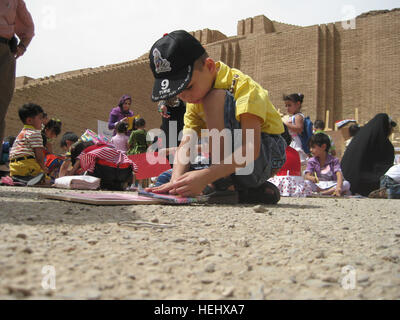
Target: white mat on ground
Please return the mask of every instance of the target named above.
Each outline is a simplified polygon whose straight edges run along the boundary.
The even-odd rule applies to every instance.
[[[85,176],[81,175],[83,176],[67,176],[59,178],[56,179],[53,186],[57,188],[66,189],[70,189],[91,190],[95,190],[99,188],[100,186],[100,179],[96,177],[90,176],[85,175]]]

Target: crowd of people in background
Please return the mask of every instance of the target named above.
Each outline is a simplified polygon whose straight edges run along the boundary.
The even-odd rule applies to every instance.
[[[296,129],[296,119],[303,123],[304,115],[296,118],[295,115],[284,125],[285,131],[282,135],[286,142],[286,161],[283,166],[269,181],[277,186],[282,196],[310,196],[314,194],[341,196],[355,194],[377,198],[399,198],[399,164],[394,163],[394,148],[389,138],[397,124],[386,114],[378,114],[362,128],[354,120],[350,119],[337,122],[338,128],[344,129],[345,151],[341,160],[335,157],[332,138],[324,131],[325,125],[322,120],[315,120],[314,125],[314,133],[309,140],[310,153],[306,154],[302,149],[301,142],[292,143],[302,132]],[[36,179],[35,184],[44,180],[43,172],[53,179],[67,175],[82,174],[92,165],[87,160],[83,166],[80,158],[92,151],[95,143],[82,141],[81,134],[66,132],[61,139],[60,146],[67,153],[60,155],[53,153],[55,141],[62,131],[62,121],[58,119],[48,119],[47,115],[40,106],[30,103],[21,107],[18,114],[24,127],[17,137],[7,137],[2,146],[2,162],[9,165],[10,175],[15,181],[28,183],[39,175],[41,180]],[[115,131],[111,140],[98,143],[97,156],[102,154],[98,149],[115,149],[114,156],[118,157],[122,154],[126,156],[148,152],[148,148],[155,141],[149,141],[145,127],[147,122],[142,118],[133,119],[132,127],[129,127],[130,117],[134,117],[134,112],[130,109],[132,97],[124,94],[116,108],[111,109],[108,126]],[[157,105],[162,121],[161,129],[166,129],[165,137],[169,138],[169,121],[178,121],[178,129],[183,130],[184,110],[185,104],[178,100],[173,103],[177,109],[171,116],[169,101],[162,101]],[[179,145],[178,131],[173,134],[174,149]],[[132,170],[136,166],[127,156],[125,160]],[[291,115],[293,104],[285,103]],[[297,97],[303,102],[304,95],[292,94]],[[167,143],[163,148],[171,149]],[[301,155],[305,155],[305,161],[301,159]]]
[[[8,165],[9,175],[1,184],[28,186],[53,183],[59,177],[88,174],[101,178],[101,188],[116,190],[125,190],[134,183],[134,177],[139,169],[131,156],[156,151],[175,156],[169,159],[173,169],[160,176],[164,180],[148,190],[155,192],[177,194],[183,196],[209,194],[226,199],[236,191],[240,203],[277,203],[281,196],[346,196],[357,195],[374,198],[400,198],[400,164],[395,164],[395,150],[389,138],[397,124],[385,113],[378,114],[361,128],[352,118],[337,122],[337,127],[344,132],[345,150],[340,161],[333,140],[325,130],[325,122],[317,118],[313,123],[302,111],[305,96],[301,93],[285,94],[282,99],[288,113],[281,118],[264,89],[252,79],[238,70],[210,58],[201,44],[186,31],[174,31],[172,36],[166,34],[154,44],[150,52],[150,65],[155,79],[152,98],[157,104],[163,134],[149,140],[145,119],[135,114],[133,97],[124,93],[109,115],[108,128],[114,133],[111,139],[100,137],[90,129],[79,133],[68,131],[62,135],[60,145],[65,153],[57,154],[55,144],[63,129],[62,119],[50,118],[40,105],[28,102],[19,108],[18,114],[23,127],[17,136],[4,138],[6,113],[12,97],[15,79],[15,60],[24,54],[34,35],[33,21],[22,0],[10,1],[16,5],[0,15],[7,16],[11,23],[8,28],[0,28],[0,142],[2,146],[0,153],[1,165]],[[230,131],[252,129],[255,134],[255,145],[251,152],[254,157],[253,171],[246,175],[235,174],[235,170],[244,168],[237,164],[215,163],[209,152],[199,152],[199,161],[188,166],[180,163],[179,156],[188,140],[184,133],[189,129],[198,133],[204,128]],[[237,150],[247,151],[244,143]],[[199,138],[198,147],[204,143]]]

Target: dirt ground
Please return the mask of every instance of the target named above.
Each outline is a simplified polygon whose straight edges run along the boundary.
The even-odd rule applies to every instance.
[[[282,198],[277,206],[226,205],[154,205],[98,206],[37,198],[39,193],[56,193],[71,192],[66,190],[17,187],[0,187],[0,299],[213,299],[400,299],[400,213],[398,200],[368,199]],[[131,224],[137,220],[151,222],[154,226]],[[158,225],[171,224],[168,229]]]

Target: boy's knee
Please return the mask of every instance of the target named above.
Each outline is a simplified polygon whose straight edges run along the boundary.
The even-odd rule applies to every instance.
[[[208,105],[219,106],[217,105],[224,106],[226,95],[226,91],[221,89],[212,89],[206,96],[203,100],[203,104],[205,108]]]

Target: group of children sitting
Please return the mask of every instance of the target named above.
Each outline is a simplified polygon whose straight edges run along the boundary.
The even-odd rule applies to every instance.
[[[87,171],[100,178],[104,181],[101,186],[106,189],[125,190],[132,179],[135,171],[135,165],[126,155],[143,153],[147,151],[148,143],[146,139],[145,121],[141,118],[135,120],[136,128],[128,137],[127,132],[127,124],[123,122],[118,123],[116,127],[116,134],[111,140],[111,145],[106,143],[96,143],[92,141],[84,141],[72,132],[67,132],[62,136],[60,145],[66,153],[62,156],[54,155],[53,150],[53,141],[61,132],[61,121],[57,119],[48,119],[41,107],[31,103],[20,107],[19,115],[24,127],[16,138],[9,137],[4,144],[3,157],[7,156],[7,149],[9,149],[9,161],[10,175],[16,181],[30,181],[42,173],[46,173],[53,178],[81,174]],[[293,139],[286,125],[283,136],[287,143],[285,164],[276,175],[268,180],[278,187],[282,196],[307,196],[315,192],[319,192],[324,195],[334,195],[339,196],[350,193],[350,183],[344,179],[340,166],[339,159],[334,157],[333,141],[323,130],[324,125],[323,121],[315,121],[315,133],[310,139],[309,144],[312,157],[308,158],[306,169],[302,175],[300,156],[298,152],[290,146]],[[118,171],[114,168],[118,162]]]
[[[18,111],[20,119],[24,126],[16,138],[8,137],[3,146],[2,161],[8,163],[11,180],[3,179],[3,184],[22,185],[50,184],[60,177],[88,173],[101,179],[101,187],[106,189],[119,190],[124,190],[132,183],[134,174],[137,170],[137,165],[127,156],[147,151],[145,124],[144,118],[136,119],[136,130],[132,131],[131,136],[127,137],[127,125],[123,121],[117,126],[118,133],[108,142],[106,138],[100,140],[92,131],[88,130],[79,138],[74,132],[67,132],[62,136],[60,145],[66,154],[58,155],[53,152],[53,142],[61,132],[62,122],[57,119],[48,119],[41,106],[33,103],[29,103],[22,106]]]

